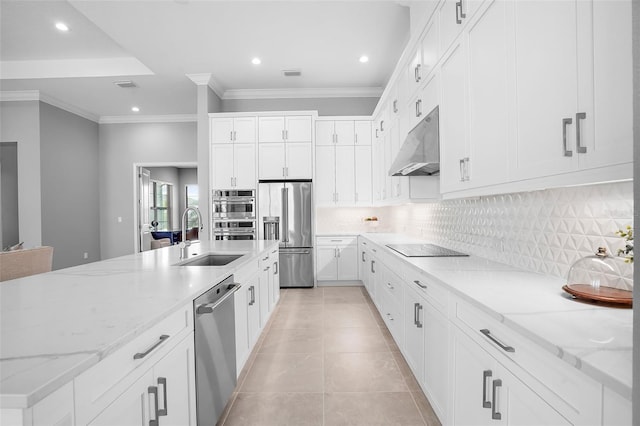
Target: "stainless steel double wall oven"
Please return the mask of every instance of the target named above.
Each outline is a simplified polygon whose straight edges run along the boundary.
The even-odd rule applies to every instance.
[[[215,190],[213,194],[213,238],[216,240],[253,240],[257,238],[256,225],[256,191],[252,189],[242,190]]]

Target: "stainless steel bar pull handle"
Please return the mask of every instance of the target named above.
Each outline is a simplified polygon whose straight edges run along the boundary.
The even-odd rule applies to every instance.
[[[419,303],[415,302],[417,303],[414,303],[414,325],[418,326],[418,309]]]
[[[163,391],[163,406],[164,408],[158,410],[158,416],[167,416],[168,414],[168,400],[167,396],[168,392],[167,387],[167,379],[164,377],[159,377],[158,380],[158,386],[162,385]]]
[[[482,394],[482,407],[485,408],[491,408],[493,404],[489,401],[487,401],[487,379],[492,377],[492,371],[490,370],[484,370],[483,373],[483,380],[482,385],[483,389]]]
[[[456,3],[456,22],[457,24],[461,24],[462,22],[460,15],[462,11],[462,6],[461,1],[460,1]]]
[[[421,80],[421,64],[417,64],[416,67],[416,73],[417,77],[416,82],[420,82]]]
[[[371,272],[374,273],[375,273],[375,271],[374,267],[375,261],[372,260],[371,263]]]
[[[562,133],[564,156],[566,157],[570,157],[574,154],[573,153],[572,151],[567,149],[567,126],[573,123],[571,118],[566,118],[562,120]]]
[[[253,286],[249,287],[249,291],[251,294],[249,304],[249,306],[252,306],[255,302],[255,288],[256,287]]]
[[[498,388],[502,386],[502,381],[499,379],[497,379],[493,381],[492,403],[492,419],[497,420],[501,420],[501,414],[497,409],[496,399],[497,397]]]
[[[362,257],[361,255],[362,262],[366,262],[365,257],[365,253],[366,252],[362,251]]]
[[[278,273],[278,262],[274,262],[273,264],[274,268],[274,275],[277,275]]]
[[[145,351],[134,354],[133,359],[135,360],[144,358],[154,350],[167,339],[171,336],[167,335],[161,335],[160,337],[159,335],[159,340],[151,346]]]
[[[148,411],[154,413],[154,418],[149,420],[149,426],[158,426],[159,422],[158,417],[159,417],[158,406],[158,390],[156,386],[148,386],[148,393],[150,398],[153,394],[153,399],[149,402],[153,401],[154,405],[154,409]]]
[[[466,14],[464,12],[464,8],[463,1],[465,0],[461,0],[459,1],[460,7],[460,16],[463,20],[464,19],[466,18]]]
[[[422,284],[419,280],[414,280],[415,285],[416,284],[420,287],[424,289],[427,289],[427,286]]]
[[[515,350],[513,347],[505,345],[493,336],[491,334],[490,330],[486,329],[482,329],[479,331],[483,334],[502,349],[507,352],[515,352]]]
[[[583,113],[577,113],[576,116],[576,140],[577,152],[580,153],[586,153],[587,151],[587,147],[581,145],[580,119],[581,120],[586,118],[586,113],[582,112]]]

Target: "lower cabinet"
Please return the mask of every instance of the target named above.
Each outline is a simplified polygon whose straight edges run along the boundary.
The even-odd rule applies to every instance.
[[[351,236],[347,237],[318,237],[316,240],[316,275],[317,281],[353,281],[358,280],[358,271],[359,267],[358,258],[358,250],[356,237]]]
[[[517,425],[572,425],[569,421],[562,416],[551,406],[464,333],[453,326],[454,330],[453,381],[454,394],[453,401],[453,416],[452,423],[456,425],[490,425],[494,424]]]
[[[121,426],[134,425],[144,426],[152,424],[175,425],[196,425],[195,396],[194,335],[192,332],[164,357],[149,369],[130,386],[110,405],[88,424],[95,426],[108,426],[117,425]]]

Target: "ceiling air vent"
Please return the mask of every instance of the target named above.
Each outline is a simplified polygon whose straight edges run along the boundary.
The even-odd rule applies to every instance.
[[[129,80],[121,80],[119,81],[114,81],[114,84],[121,88],[130,88],[137,87],[137,86],[133,81]]]
[[[292,69],[288,70],[283,70],[282,72],[284,77],[297,77],[301,76],[301,70],[299,69]]]

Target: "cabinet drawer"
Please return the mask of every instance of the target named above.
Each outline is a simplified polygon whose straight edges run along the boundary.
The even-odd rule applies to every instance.
[[[194,329],[192,304],[189,303],[146,331],[136,338],[102,360],[97,364],[74,379],[75,392],[76,424],[87,424],[129,387],[157,361]]]
[[[517,376],[544,399],[560,401],[553,406],[562,414],[573,422],[581,423],[601,416],[601,400],[602,394],[601,385],[568,363],[558,358],[548,351],[481,311],[465,302],[457,300],[455,306],[455,322],[480,345],[508,368],[518,366],[526,373]]]
[[[403,298],[403,284],[402,279],[395,274],[392,270],[387,267],[383,268],[383,278],[381,282],[381,287],[385,298],[393,300],[397,304],[402,305],[403,301],[402,296]]]
[[[432,305],[446,315],[448,303],[448,291],[443,288],[440,284],[438,284],[424,274],[417,271],[411,268],[405,268],[405,279],[408,285],[420,291]]]
[[[403,328],[403,318],[402,303],[398,303],[395,299],[384,297],[380,302],[380,313],[384,321],[395,340],[399,348],[403,348],[404,344],[403,335],[404,337]]]
[[[334,237],[316,237],[317,245],[328,246],[344,245],[355,244],[358,236],[336,236]]]

